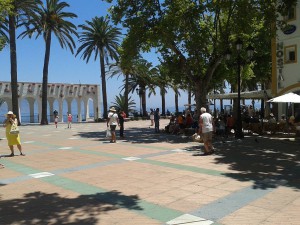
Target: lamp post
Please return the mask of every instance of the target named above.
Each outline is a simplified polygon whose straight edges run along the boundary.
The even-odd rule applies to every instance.
[[[246,60],[243,60],[241,56],[242,46],[243,48],[243,43],[241,39],[239,37],[235,43],[236,44],[237,56],[236,60],[237,70],[237,82],[238,86],[237,109],[237,117],[235,134],[235,138],[240,139],[244,137],[244,135],[242,129],[241,107],[240,100],[241,102],[241,66],[246,63]],[[246,49],[248,58],[251,59],[253,55],[254,49],[250,44]],[[226,55],[226,59],[229,60],[231,56],[231,51],[229,50],[227,50]]]

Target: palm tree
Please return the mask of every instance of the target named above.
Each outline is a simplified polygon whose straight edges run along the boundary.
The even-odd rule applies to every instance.
[[[146,88],[147,90],[148,88],[151,93],[155,93],[155,85],[153,77],[154,77],[157,72],[157,69],[152,67],[152,64],[143,59],[139,58],[132,61],[131,75],[128,79],[128,91],[134,93],[136,90],[141,100],[142,112],[141,111],[142,116],[147,116],[146,103]]]
[[[124,104],[125,104],[123,109],[127,116],[129,112],[128,106],[129,98],[129,94],[128,85],[130,74],[131,68],[129,64],[126,64],[124,63],[122,55],[120,53],[120,60],[117,62],[109,66],[109,70],[110,78],[116,76],[119,78],[120,75],[124,75],[124,87],[120,90],[123,91],[124,89]]]
[[[4,0],[0,1],[0,51],[4,48],[9,41],[7,34],[9,34],[8,27],[7,28],[8,23],[7,18],[6,20],[5,16],[12,12],[11,11],[12,6],[11,4],[11,0]]]
[[[129,113],[134,111],[136,103],[130,98],[132,97],[129,97],[128,101],[126,100],[124,95],[120,94],[118,94],[120,95],[115,97],[115,102],[111,103],[113,104],[112,106],[123,111],[127,104],[128,110]]]
[[[41,125],[45,125],[48,124],[47,113],[47,95],[48,75],[48,71],[50,56],[50,52],[52,37],[52,32],[58,38],[59,43],[62,48],[69,48],[73,55],[74,52],[75,44],[73,39],[72,34],[78,37],[78,35],[76,32],[76,26],[66,19],[72,19],[77,17],[77,15],[69,12],[65,12],[64,9],[70,5],[65,2],[59,2],[59,0],[46,0],[46,6],[42,5],[42,4],[33,20],[30,21],[31,28],[29,28],[19,36],[27,36],[31,37],[36,32],[36,38],[42,35],[45,41],[46,48],[45,51],[43,71],[42,98],[42,106]]]
[[[24,24],[25,21],[32,17],[40,2],[39,0],[13,0],[9,3],[11,4],[10,11],[8,15],[8,25],[10,52],[11,74],[11,82],[12,104],[12,110],[16,115],[19,122],[19,107],[18,103],[17,70],[17,60],[16,37],[16,29]]]
[[[5,24],[5,20],[2,22],[0,19],[0,51],[9,43],[9,39],[7,35],[9,31],[8,32],[8,27],[6,26],[7,24],[7,20]]]
[[[76,57],[81,51],[82,53],[81,57],[88,62],[93,52],[95,53],[95,61],[99,55],[100,59],[101,75],[102,86],[103,104],[104,112],[102,117],[107,118],[107,98],[106,83],[105,64],[105,60],[108,61],[108,56],[113,60],[118,60],[117,50],[119,46],[119,37],[121,36],[121,32],[119,28],[114,27],[109,24],[110,21],[106,18],[102,17],[95,17],[90,21],[86,21],[86,25],[84,24],[78,26],[84,31],[81,32],[79,40],[82,44],[77,50]]]
[[[173,90],[175,93],[175,112],[178,113],[179,111],[179,107],[178,102],[180,94],[179,89],[179,85],[177,84],[172,84],[172,86],[171,86]]]
[[[158,66],[157,69],[156,73],[154,73],[153,80],[153,84],[158,87],[159,87],[160,91],[161,99],[161,104],[162,111],[161,109],[161,114],[164,115],[166,114],[165,105],[165,96],[168,90],[168,87],[170,87],[170,78],[168,75],[168,69],[162,64]],[[148,95],[150,98],[151,94],[154,94],[155,96],[155,88],[153,92],[153,90],[149,90],[149,94]]]

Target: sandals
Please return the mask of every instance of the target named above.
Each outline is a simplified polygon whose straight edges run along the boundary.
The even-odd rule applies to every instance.
[[[24,153],[20,153],[21,156],[25,156],[25,154]]]
[[[14,155],[14,153],[12,153],[8,156],[11,157],[15,156]]]

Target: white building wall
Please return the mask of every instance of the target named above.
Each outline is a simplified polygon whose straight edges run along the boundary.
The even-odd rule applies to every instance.
[[[280,28],[277,32],[276,45],[275,43],[276,51],[272,54],[276,53],[276,74],[273,74],[273,82],[277,83],[275,90],[273,90],[273,94],[278,95],[290,92],[291,91],[300,91],[300,63],[299,65],[300,59],[300,0],[298,2],[296,8],[296,16],[294,20],[288,20],[287,24],[293,26],[289,31],[291,32],[283,32]],[[291,63],[287,61],[287,50],[289,46],[295,46],[296,52],[296,62]]]

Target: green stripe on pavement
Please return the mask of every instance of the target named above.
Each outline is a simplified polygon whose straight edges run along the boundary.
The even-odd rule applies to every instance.
[[[103,200],[107,203],[114,205],[118,205],[120,208],[124,208],[137,213],[164,223],[183,214],[183,212],[171,209],[152,203],[137,199],[135,201],[134,197],[122,195],[115,191],[110,191],[88,184],[78,181],[56,175],[45,177],[40,179],[50,184],[78,193],[82,195],[95,195],[95,199]],[[45,172],[43,171],[39,171],[27,166],[11,162],[6,160],[6,165],[11,169],[27,175],[32,173]],[[98,195],[96,194],[105,194],[103,195]]]
[[[213,170],[201,168],[190,166],[183,165],[170,163],[146,159],[142,159],[137,162],[147,163],[150,164],[155,165],[172,168],[181,170],[190,171],[192,172],[205,174],[215,176],[223,176],[223,174],[224,172]]]

